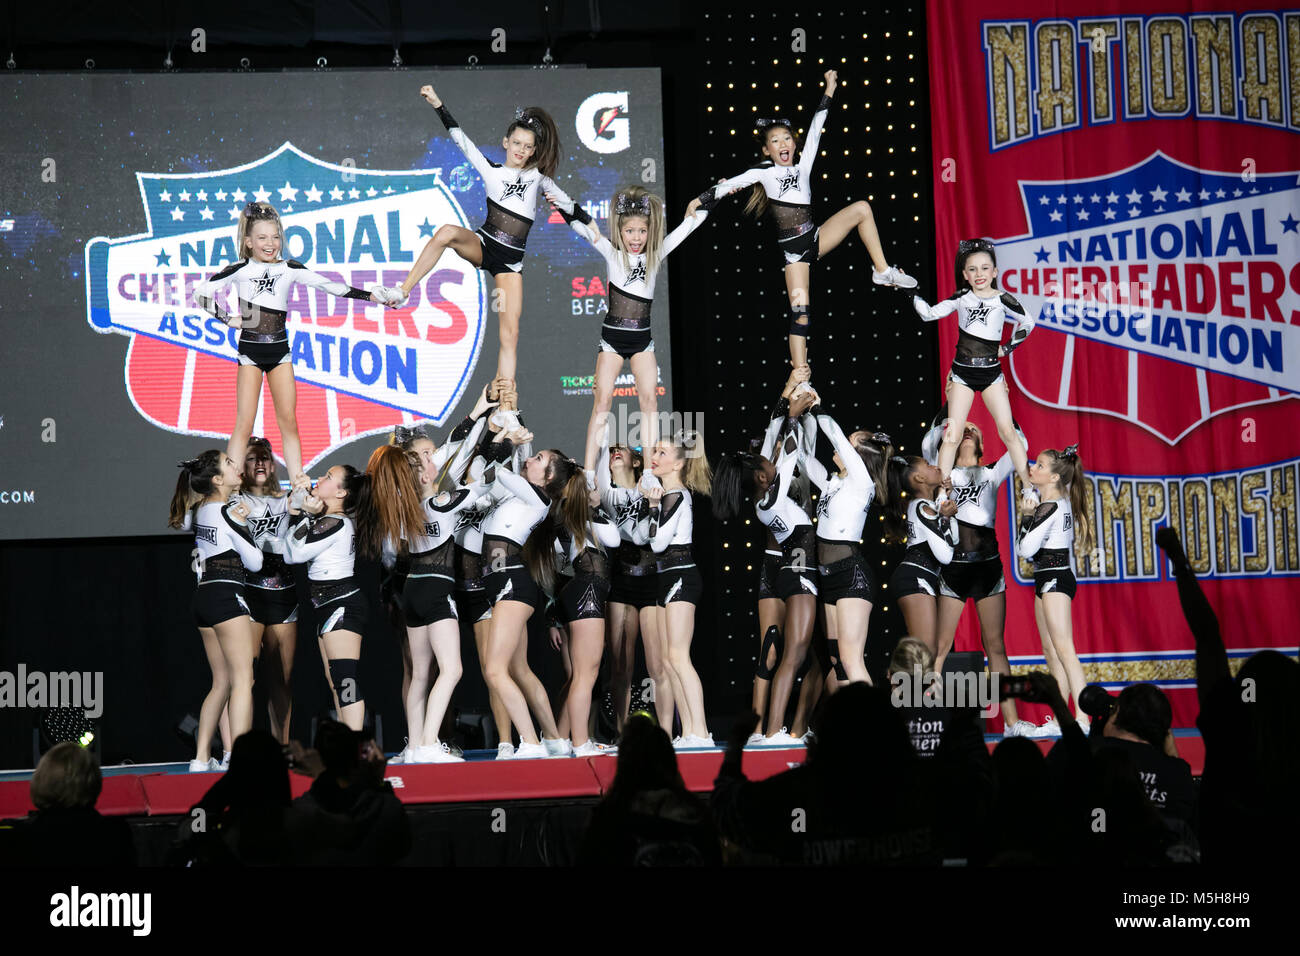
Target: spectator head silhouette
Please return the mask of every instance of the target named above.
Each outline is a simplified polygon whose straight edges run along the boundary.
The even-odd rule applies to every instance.
[[[357,733],[343,723],[331,720],[320,722],[317,731],[314,746],[320,756],[325,768],[325,773],[337,779],[345,780],[353,776],[360,767],[360,750],[361,738]]]
[[[916,757],[906,727],[892,703],[888,689],[876,687],[860,682],[841,687],[824,705],[815,741],[809,745],[808,764],[830,769],[865,768],[873,775],[887,774],[889,770],[909,766]]]
[[[226,796],[229,805],[233,810],[265,805],[288,806],[291,801],[288,764],[281,745],[269,732],[254,728],[237,738],[232,747],[230,765],[225,777],[227,785]]]
[[[1150,683],[1142,683],[1125,688],[1120,694],[1107,726],[1130,733],[1158,749],[1163,748],[1166,737],[1172,725],[1172,709],[1167,697],[1158,687]]]
[[[93,753],[75,742],[65,741],[54,746],[41,759],[30,782],[30,798],[38,810],[90,808],[94,806],[102,789],[102,778],[98,762]]]
[[[674,749],[668,735],[649,716],[635,715],[628,720],[619,742],[616,773],[610,792],[611,797],[622,796],[652,790],[666,790],[685,791],[685,785],[679,772]]]

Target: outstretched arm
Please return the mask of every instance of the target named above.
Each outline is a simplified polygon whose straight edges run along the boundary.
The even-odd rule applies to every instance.
[[[828,114],[830,102],[837,85],[837,71],[829,70],[824,75],[826,82],[826,90],[820,100],[808,130],[800,157],[799,168],[804,177],[803,182],[808,183],[812,168],[818,153],[820,139]]]
[[[708,214],[706,210],[701,209],[685,216],[682,222],[665,237],[661,254],[661,259],[669,255],[683,241],[690,235],[707,219]]]
[[[932,307],[922,298],[918,295],[913,295],[913,302],[914,308],[923,321],[936,321],[954,313],[957,308],[957,300],[959,296],[952,297]]]
[[[1173,565],[1181,607],[1196,642],[1196,670],[1198,701],[1203,708],[1210,694],[1220,682],[1231,678],[1229,663],[1216,615],[1188,562],[1177,531],[1166,526],[1157,532],[1156,540]]]
[[[845,467],[846,473],[855,486],[864,489],[871,484],[871,478],[865,463],[859,453],[842,431],[839,425],[831,416],[823,414],[817,416],[817,422],[824,434],[829,438]]]
[[[309,269],[299,261],[290,259],[286,263],[289,268],[290,281],[320,289],[334,296],[378,302],[379,301],[373,294],[350,286],[345,283],[329,279]]]
[[[468,136],[464,133],[459,124],[446,108],[431,85],[425,85],[420,92],[427,102],[435,108],[450,137],[481,177],[485,176],[491,165]]]

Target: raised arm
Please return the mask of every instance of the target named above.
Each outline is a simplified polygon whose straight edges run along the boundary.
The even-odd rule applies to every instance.
[[[736,176],[725,180],[707,189],[699,195],[692,205],[707,211],[713,209],[723,198],[732,193],[760,181],[766,169],[770,167],[771,163],[765,162],[755,166]],[[692,210],[688,207],[688,214]]]
[[[777,461],[776,475],[765,496],[757,505],[757,510],[764,514],[770,513],[787,493],[793,479],[793,472],[799,461],[799,446],[794,436],[788,436],[781,455]]]
[[[839,425],[831,416],[823,414],[816,417],[818,425],[831,442],[844,465],[848,476],[855,485],[864,489],[871,485],[871,478],[865,463],[857,450],[843,433]]]
[[[481,177],[486,178],[492,165],[467,135],[434,92],[432,86],[424,86],[420,93],[436,110],[450,137]]]
[[[1027,314],[1019,302],[1014,297],[1007,293],[1002,293],[1000,300],[1008,320],[1016,323],[1011,340],[1006,344],[999,347],[999,356],[1007,356],[1024,341],[1032,330],[1035,324],[1035,320]]]
[[[804,183],[809,183],[812,168],[818,153],[820,139],[828,114],[830,102],[836,87],[836,71],[828,71],[825,75],[827,83],[826,90],[819,102],[807,132],[800,158],[799,167],[802,174]]]
[[[505,491],[517,497],[531,505],[541,507],[549,507],[549,501],[545,500],[536,488],[523,477],[503,467],[497,467],[495,471],[495,484]]]
[[[668,234],[665,238],[661,252],[661,259],[668,256],[683,241],[695,231],[707,218],[708,214],[707,210],[699,209],[694,214],[685,216],[681,223]]]

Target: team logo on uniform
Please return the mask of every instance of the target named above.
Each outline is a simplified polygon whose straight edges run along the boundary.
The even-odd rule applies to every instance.
[[[978,306],[968,310],[969,319],[973,322],[978,322],[986,326],[988,318],[992,311],[991,307],[987,306]]]
[[[193,300],[194,285],[241,258],[234,244],[239,213],[248,200],[271,202],[281,215],[285,233],[281,259],[296,259],[315,272],[359,288],[396,284],[404,279],[421,247],[441,223],[469,224],[438,169],[375,171],[325,163],[288,143],[246,166],[195,173],[136,172],[145,223],[144,232],[118,238],[96,237],[86,243],[87,320],[94,330],[128,338],[124,377],[127,393],[143,418],[170,432],[225,438],[234,428],[238,331],[202,311]],[[294,284],[287,304],[289,345],[297,386],[297,415],[304,465],[308,467],[345,442],[421,418],[442,423],[451,413],[470,378],[483,338],[487,292],[480,272],[450,255],[412,292],[409,304],[399,311]],[[282,457],[280,437],[266,397],[254,426]],[[233,284],[215,295],[217,304],[238,315]],[[268,287],[275,282],[269,271],[262,276]]]
[[[255,288],[253,294],[255,296],[265,293],[270,293],[274,292],[274,287],[280,275],[272,275],[271,270],[269,268],[264,271],[263,275],[255,279]]]
[[[264,537],[278,537],[280,526],[286,514],[282,512],[261,516],[250,515],[247,520],[254,539],[260,539]]]
[[[799,177],[799,171],[796,169],[789,173],[780,177],[778,180],[779,191],[778,195],[784,195],[788,190],[798,189]]]
[[[195,524],[195,538],[205,541],[214,545],[217,543],[217,530],[215,527]]]
[[[526,181],[521,177],[512,183],[505,183],[502,195],[499,200],[503,202],[512,196],[523,197],[528,186],[531,185],[531,179]]]
[[[646,268],[644,262],[638,261],[629,271],[627,276],[626,283],[630,285],[635,282],[641,281],[645,281],[647,274]]]
[[[1300,180],[1295,172],[1246,177],[1242,172],[1218,172],[1187,166],[1157,152],[1136,166],[1094,179],[1019,183],[1030,233],[998,242],[999,285],[1019,300],[1038,324],[1031,350],[1012,354],[1011,373],[1020,391],[1041,405],[1124,418],[1173,446],[1208,420],[1235,409],[1295,399],[1300,371],[1300,276],[1292,268],[1300,256]]]
[[[976,503],[989,482],[985,482],[964,486],[955,485],[950,492],[950,498],[960,506],[967,503]]]
[[[575,125],[580,141],[591,150],[600,153],[615,153],[630,147],[630,135],[628,97],[628,91],[594,93],[586,98],[578,108],[575,119]]]
[[[775,535],[785,534],[789,529],[779,516],[774,516],[769,525],[769,530]]]

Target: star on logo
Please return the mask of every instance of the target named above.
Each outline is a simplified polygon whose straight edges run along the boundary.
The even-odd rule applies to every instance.
[[[1167,191],[1163,190],[1161,187],[1157,186],[1156,189],[1150,191],[1153,202],[1163,202],[1167,195]]]
[[[1113,192],[1107,194],[1106,198],[1107,204],[1114,204],[1118,203],[1119,196]]]
[[[638,262],[629,272],[626,280],[629,285],[635,282],[645,280],[647,274],[644,262]]]
[[[236,203],[243,203],[248,195],[241,189],[237,188],[231,195],[232,200]]]
[[[1141,195],[1135,188],[1125,197],[1130,204],[1139,204],[1141,201]]]
[[[1108,208],[1103,213],[1103,217],[1107,220],[1113,220],[1116,215],[1116,210]]]
[[[1040,246],[1040,249],[1035,252],[1036,262],[1045,262],[1050,260],[1050,253],[1045,248],[1045,246]]]
[[[1058,210],[1055,210],[1050,213],[1049,218],[1052,222],[1057,222],[1061,221],[1062,217],[1062,213]]]
[[[163,203],[167,203],[171,202],[171,194],[169,190],[165,190],[159,194],[159,201]]]
[[[254,199],[258,202],[268,202],[270,198],[270,191],[259,185],[258,189],[254,193]]]
[[[337,185],[329,191],[330,200],[338,201],[342,199],[344,195],[343,189],[342,191]]]
[[[286,514],[278,513],[261,516],[254,516],[250,515],[247,519],[254,539],[258,540],[264,537],[277,537],[279,533],[279,527]]]
[[[224,202],[227,196],[228,195],[224,189],[220,189],[214,194],[214,198],[219,202]]]
[[[779,196],[792,189],[797,189],[799,176],[797,169],[778,179],[779,191]]]
[[[279,275],[272,275],[269,266],[262,276],[257,278],[253,279],[255,286],[252,295],[256,297],[264,292],[269,293],[273,293],[276,282],[278,281]]]
[[[182,221],[185,213],[176,206],[171,212],[172,221]]]
[[[982,324],[987,325],[988,318],[992,311],[991,307],[987,306],[980,306],[968,310],[968,315],[971,322],[979,322]]]
[[[1089,201],[1094,204],[1100,203],[1101,199],[1100,194],[1094,193],[1089,197]]]
[[[1185,188],[1181,188],[1175,195],[1179,202],[1189,202],[1192,194]]]
[[[1211,198],[1211,194],[1209,190],[1202,188],[1198,194],[1199,199],[1203,201],[1209,200]]]
[[[1080,210],[1077,214],[1077,218],[1082,221],[1087,221],[1090,215],[1088,211],[1084,210]]]
[[[518,196],[522,198],[525,194],[525,190],[529,184],[521,178],[512,183],[505,183],[503,192],[500,198],[502,202],[513,196]]]
[[[182,190],[178,196],[179,201],[184,202],[190,201],[191,195],[187,190]]]
[[[286,180],[285,186],[278,188],[280,202],[291,201],[296,201],[297,194],[299,190],[297,188],[291,187],[290,183]]]
[[[1293,232],[1300,233],[1297,227],[1300,226],[1300,220],[1295,219],[1289,212],[1288,217],[1280,222],[1283,227],[1283,232]]]
[[[1049,204],[1049,197],[1043,194],[1040,198],[1040,205],[1045,205]]]
[[[170,256],[166,254],[165,249],[156,254],[156,266],[170,265]]]
[[[320,202],[323,192],[316,187],[314,183],[309,189],[305,191],[305,199],[309,202]]]
[[[358,199],[360,196],[360,190],[354,187],[348,191],[349,198],[354,199]]]
[[[204,221],[210,221],[214,218],[214,213],[212,209],[206,206],[200,212],[201,219]]]
[[[195,196],[196,200],[202,202],[207,202],[208,193],[204,190],[200,190]]]

